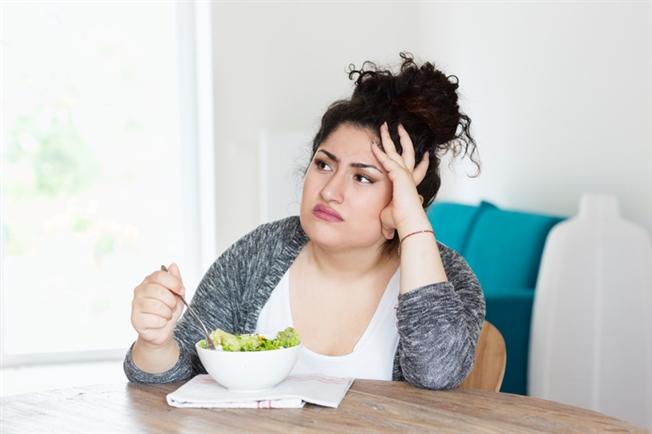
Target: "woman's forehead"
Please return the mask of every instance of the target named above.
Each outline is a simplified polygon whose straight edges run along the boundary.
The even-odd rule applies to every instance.
[[[320,144],[318,149],[322,149],[326,150],[340,158],[345,159],[356,156],[366,156],[375,160],[376,159],[371,148],[371,143],[380,140],[369,129],[343,124],[330,134],[328,138]]]

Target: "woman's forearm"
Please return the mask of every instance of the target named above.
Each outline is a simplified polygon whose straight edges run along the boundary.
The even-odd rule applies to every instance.
[[[157,374],[165,372],[174,367],[178,360],[180,355],[180,351],[175,339],[173,339],[168,344],[161,346],[154,346],[138,339],[135,343],[132,350],[132,359],[137,368],[146,373]]]
[[[400,294],[404,294],[420,287],[436,283],[448,281],[434,234],[427,232],[413,235],[404,240],[400,247],[400,265],[401,269],[400,278]],[[430,222],[424,211],[423,216],[419,216],[403,227],[398,229],[400,239],[413,232],[423,230],[433,230]]]

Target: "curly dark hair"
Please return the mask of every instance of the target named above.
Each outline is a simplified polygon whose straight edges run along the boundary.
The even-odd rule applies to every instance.
[[[430,62],[417,66],[411,53],[400,52],[402,61],[398,75],[380,68],[373,62],[365,61],[360,69],[356,69],[354,64],[350,64],[348,70],[349,79],[355,80],[355,88],[350,99],[338,100],[332,103],[322,117],[320,128],[312,141],[311,162],[319,146],[339,126],[344,123],[371,130],[376,136],[382,123],[387,122],[390,134],[399,154],[403,152],[396,127],[401,123],[409,134],[414,145],[415,160],[418,164],[425,152],[430,151],[428,170],[423,180],[417,187],[417,191],[423,198],[423,207],[427,208],[434,200],[441,185],[439,169],[441,158],[450,151],[455,157],[468,155],[477,169],[476,177],[480,172],[480,162],[476,159],[477,151],[476,144],[470,132],[471,119],[460,111],[457,92],[459,81],[456,76],[447,76]],[[394,237],[383,245],[382,254],[394,254],[399,244],[398,234],[394,233]],[[311,163],[303,171],[304,177]]]

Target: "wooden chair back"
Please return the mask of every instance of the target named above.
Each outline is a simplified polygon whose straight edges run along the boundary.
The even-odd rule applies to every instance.
[[[502,384],[506,366],[506,348],[504,338],[497,328],[487,321],[485,321],[477,344],[474,365],[472,370],[465,380],[459,387],[465,389],[474,389],[489,390],[498,392]]]

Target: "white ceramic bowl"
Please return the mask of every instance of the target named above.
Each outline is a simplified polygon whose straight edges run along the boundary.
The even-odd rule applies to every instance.
[[[201,362],[210,376],[227,389],[247,391],[262,390],[270,388],[283,381],[289,374],[297,361],[302,344],[292,347],[273,350],[238,352],[213,350],[201,348],[198,341],[195,347]]]

